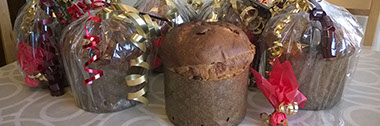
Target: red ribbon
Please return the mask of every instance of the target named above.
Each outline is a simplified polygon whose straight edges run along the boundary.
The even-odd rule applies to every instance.
[[[85,30],[86,34],[84,37],[84,39],[86,39],[90,41],[90,43],[86,45],[83,46],[84,49],[90,50],[94,50],[95,54],[91,57],[91,59],[84,64],[84,70],[89,73],[95,74],[95,75],[83,81],[84,86],[85,85],[92,84],[94,80],[96,80],[103,76],[103,71],[101,70],[91,69],[87,68],[90,64],[96,61],[99,57],[100,52],[98,47],[96,46],[100,41],[98,36],[92,36],[89,32],[89,31],[86,26],[89,21],[93,21],[97,23],[101,23],[101,18],[97,17],[92,17],[90,13],[89,12],[90,19],[87,20],[85,24]]]
[[[160,38],[153,39],[153,44],[155,48],[160,49],[163,41],[165,37],[166,36],[163,36]],[[162,62],[160,58],[156,56],[154,60],[153,67],[153,68],[157,68],[157,67],[161,66]],[[161,33],[162,35],[162,32]]]
[[[68,24],[62,17],[61,13],[59,13],[58,16],[62,23],[67,24]]]
[[[72,17],[72,21],[74,21],[83,15],[85,15],[83,14],[87,12],[92,8],[103,7],[103,5],[107,4],[103,1],[97,1],[91,0],[91,5],[89,5],[83,2],[78,2],[75,6],[75,4],[73,5],[67,9],[69,13]]]
[[[74,21],[79,18],[79,17],[83,15],[83,14],[77,5],[73,5],[67,9],[69,14],[72,16],[72,21]],[[80,1],[78,4],[81,3]]]

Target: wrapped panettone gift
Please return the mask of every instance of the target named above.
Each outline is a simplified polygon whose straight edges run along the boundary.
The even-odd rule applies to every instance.
[[[75,101],[79,107],[87,111],[94,112],[112,112],[122,110],[134,106],[137,102],[146,103],[147,99],[144,96],[147,90],[148,76],[152,54],[152,48],[151,39],[159,33],[158,25],[147,15],[142,15],[133,7],[117,3],[111,3],[109,7],[102,5],[103,7],[96,8],[90,11],[79,19],[72,23],[65,29],[61,42],[61,50],[65,67]]]
[[[59,37],[58,31],[60,31],[63,26],[59,24],[59,23],[55,17],[53,9],[57,7],[54,4],[53,0],[30,0],[20,11],[17,18],[15,22],[15,28],[14,28],[17,33],[17,52],[18,64],[23,75],[24,75],[26,84],[32,87],[46,87],[50,89],[52,96],[59,96],[64,94],[64,87],[66,86],[64,82],[64,78],[63,65],[62,65],[57,46]]]
[[[320,2],[296,1],[294,2],[287,2],[283,10],[278,12],[275,16],[270,19],[264,31],[262,40],[266,43],[265,50],[267,50],[263,57],[268,58],[261,63],[262,71],[270,71],[275,60],[277,57],[281,62],[290,61],[293,67],[299,86],[299,90],[309,99],[304,108],[305,110],[321,110],[331,108],[341,100],[345,84],[349,80],[360,50],[363,34],[362,29],[353,15],[343,8],[332,5],[324,1]],[[309,10],[312,4],[316,8]]]
[[[249,66],[253,59],[255,52],[255,48],[243,31],[239,28],[230,23],[216,22],[193,22],[180,25],[169,32],[166,37],[160,50],[160,55],[162,59],[164,67],[164,73],[166,112],[170,121],[175,125],[184,126],[204,125],[205,126],[217,125],[224,126],[233,126],[237,125],[244,119],[247,105],[247,92],[249,77]]]

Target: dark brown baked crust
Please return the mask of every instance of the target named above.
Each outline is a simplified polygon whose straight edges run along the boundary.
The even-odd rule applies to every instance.
[[[240,28],[228,23],[192,22],[191,23],[187,23],[175,28],[167,34],[160,51],[160,55],[166,68],[190,79],[197,79],[205,81],[221,80],[238,75],[247,69],[252,61],[255,53],[255,48],[253,44],[251,44],[247,36]]]

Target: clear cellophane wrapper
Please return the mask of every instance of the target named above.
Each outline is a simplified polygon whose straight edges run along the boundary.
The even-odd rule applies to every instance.
[[[266,59],[261,61],[260,66],[260,70],[263,75],[266,75],[268,71],[271,71],[273,61],[277,56],[281,62],[286,61],[290,61],[293,67],[299,86],[299,90],[307,97],[308,101],[303,109],[308,110],[323,110],[331,108],[341,100],[345,85],[350,80],[350,76],[354,69],[357,61],[358,53],[360,52],[363,34],[362,29],[353,15],[343,8],[328,3],[327,1],[318,2],[331,20],[330,24],[335,28],[328,27],[324,27],[322,22],[311,20],[310,14],[303,11],[296,13],[290,13],[295,7],[289,7],[284,11],[270,19],[262,35],[261,42],[267,43],[260,47],[267,51],[261,55]],[[278,26],[285,23],[285,27]],[[325,30],[330,30],[329,34]],[[331,30],[335,30],[333,35]]]
[[[20,70],[25,78],[25,83],[33,87],[46,87],[50,89],[51,95],[55,96],[59,96],[63,94],[65,85],[63,74],[64,76],[63,67],[60,58],[57,44],[59,36],[57,33],[62,27],[57,20],[53,15],[53,8],[54,4],[51,0],[47,0],[43,2],[39,0],[31,0],[21,9],[19,13],[15,22],[14,28],[17,33],[17,53],[18,63]]]
[[[175,26],[188,22],[195,20],[196,15],[196,11],[189,4],[182,0],[139,0],[134,6],[138,11],[147,14],[151,15],[153,19],[157,22],[160,28],[161,34],[162,37],[154,39],[153,41],[154,49],[154,53],[158,55],[158,51],[161,47],[161,46],[163,39],[164,41],[165,35],[169,30]],[[163,72],[162,66],[161,65],[161,61],[159,57],[155,57],[154,60],[153,66],[155,72],[159,72],[159,73]]]
[[[137,101],[127,99],[129,93],[134,93],[147,86],[147,83],[134,86],[127,86],[126,81],[126,76],[132,74],[140,74],[147,71],[130,66],[135,59],[141,56],[144,52],[129,40],[133,34],[137,33],[135,26],[131,24],[111,18],[102,20],[100,24],[90,20],[90,15],[87,13],[66,27],[63,32],[60,46],[63,59],[68,78],[71,85],[72,93],[78,106],[86,111],[95,112],[110,112],[119,111],[131,107],[138,103]],[[100,54],[96,61],[90,64],[86,68],[103,71],[103,75],[99,79],[93,80],[93,84],[85,85],[84,81],[95,75],[84,71],[85,67],[84,64],[89,61],[95,54]],[[83,37],[87,34],[85,28],[86,26],[90,34],[100,37],[99,42],[96,46],[99,50],[90,50],[83,48],[84,45],[89,44],[88,40]],[[150,63],[152,58],[152,43],[146,39],[144,43],[146,46],[147,62]],[[94,16],[102,9],[97,9],[95,10],[90,10],[91,15]]]

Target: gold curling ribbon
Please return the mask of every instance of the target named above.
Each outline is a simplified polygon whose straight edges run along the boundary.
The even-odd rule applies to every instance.
[[[291,19],[291,15],[294,14],[295,14],[301,11],[305,11],[307,12],[313,8],[314,8],[312,4],[307,0],[284,0],[286,1],[280,0],[276,0],[274,1],[275,5],[271,10],[272,16],[274,16],[280,13],[280,11],[282,11],[288,8],[288,5],[292,5],[295,6],[295,9],[291,10],[290,11],[285,19],[281,20],[276,26],[274,30],[274,34],[277,38],[277,40],[273,42],[273,46],[268,48],[268,50],[271,54],[273,56],[280,57],[284,51],[284,48],[282,43],[283,37],[281,34],[285,28],[289,25],[292,20]],[[281,4],[283,4],[283,8],[282,9],[277,6]]]
[[[282,36],[281,34],[288,24],[292,21],[290,16],[292,15],[288,14],[287,17],[279,22],[274,29],[274,34],[277,38],[277,40],[273,42],[273,46],[268,48],[268,50],[271,54],[273,56],[280,57],[284,51],[283,45],[282,42]]]
[[[205,21],[210,22],[217,22],[220,15],[219,14],[221,11],[221,5],[226,1],[224,0],[214,0],[214,2],[212,6],[212,10],[210,18],[207,20]]]
[[[149,15],[140,15],[138,11],[134,8],[130,6],[118,3],[114,1],[111,4],[112,9],[108,8],[104,8],[98,15],[103,18],[109,18],[113,17],[115,20],[133,24],[136,29],[137,33],[133,34],[129,40],[133,44],[141,50],[143,54],[134,59],[130,63],[131,69],[134,68],[141,70],[142,72],[137,74],[135,73],[128,74],[125,78],[126,84],[133,87],[138,86],[145,84],[143,88],[137,91],[132,93],[128,93],[127,99],[137,101],[147,105],[148,101],[144,96],[146,94],[147,90],[146,84],[148,80],[148,73],[150,66],[147,60],[148,55],[147,52],[147,48],[146,41],[155,37],[159,35],[160,33],[157,23],[151,19]],[[124,11],[120,15],[118,10]]]
[[[27,32],[26,34],[31,31],[32,24],[35,17],[35,14],[37,10],[37,2],[34,0],[29,1],[31,2],[31,4],[29,8],[28,7],[27,11],[23,17],[23,23],[24,21],[22,28],[23,31]]]
[[[314,8],[313,4],[308,1],[310,0],[277,0],[273,1],[274,5],[271,9],[270,11],[273,17],[274,16],[278,14],[282,11],[287,9],[288,7],[288,5],[292,5],[296,8],[292,10],[291,13],[298,13],[300,11],[304,11],[308,12],[308,11],[313,9]],[[281,8],[278,6],[280,5],[284,6]]]
[[[169,21],[170,19],[170,22],[167,22],[172,26],[170,27],[175,27],[175,23],[172,23],[172,20],[179,16],[178,8],[176,6],[171,0],[165,0],[166,3],[168,7],[172,9],[169,9],[167,13],[165,15],[165,19],[166,17]]]
[[[202,2],[199,0],[189,0],[186,2],[192,6],[194,10],[198,10],[203,6],[203,2]]]
[[[27,74],[28,78],[34,79],[37,79],[41,81],[48,81],[46,77],[41,73],[38,73],[34,75],[28,75]]]
[[[226,15],[221,15],[218,13],[222,12],[222,5],[226,2],[230,2],[231,5],[233,9],[236,13],[239,13],[240,18],[242,21],[243,25],[248,26],[249,30],[254,34],[260,34],[263,30],[265,26],[265,21],[264,23],[263,18],[259,17],[259,13],[257,9],[251,6],[246,6],[236,1],[238,0],[214,0],[214,1],[211,14],[209,20],[208,18],[207,22],[217,22],[219,17],[223,17]],[[250,26],[248,25],[252,25],[251,21],[256,21],[258,22],[256,26]]]
[[[287,115],[295,115],[298,111],[299,107],[297,102],[294,102],[286,105],[284,101],[283,104],[282,102],[276,110],[277,112],[281,112]]]

